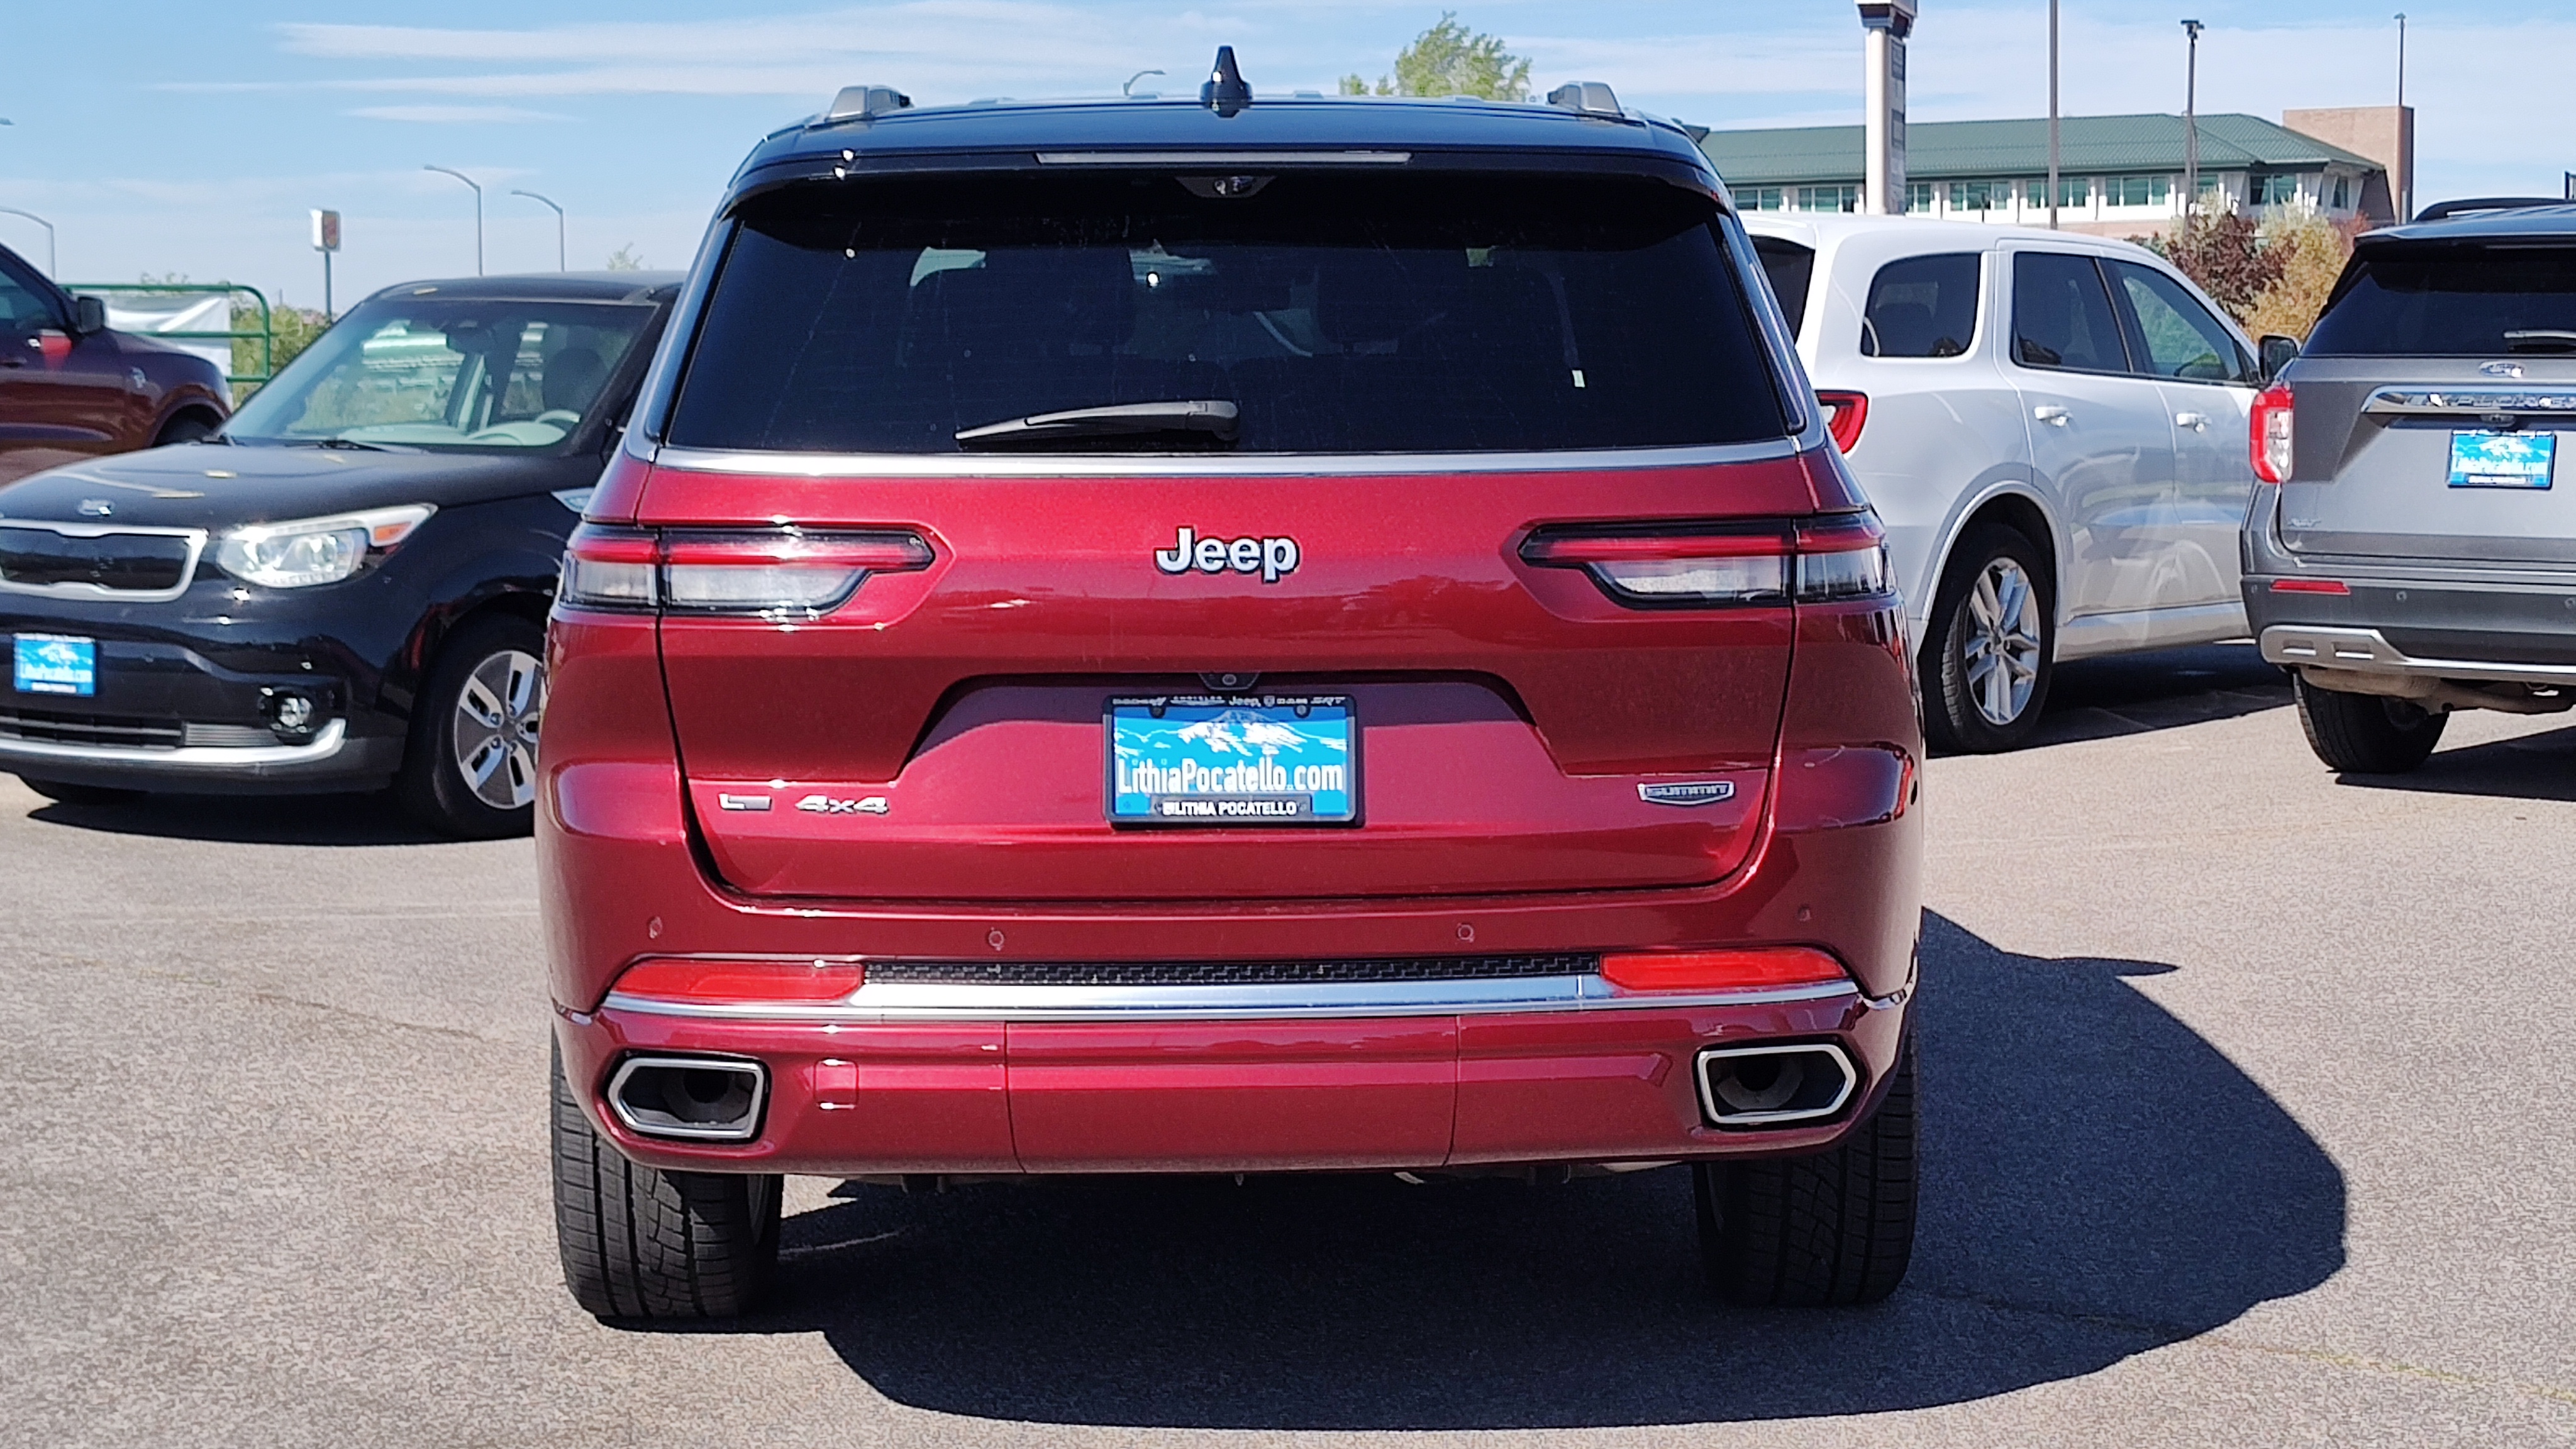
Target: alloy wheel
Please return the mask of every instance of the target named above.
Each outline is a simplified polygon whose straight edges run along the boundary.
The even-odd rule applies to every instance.
[[[466,785],[484,804],[498,810],[513,810],[532,805],[536,791],[536,754],[546,695],[542,661],[519,650],[503,650],[484,658],[469,675],[458,697],[454,727],[455,760]]]
[[[1992,558],[1974,582],[1967,600],[1967,625],[1961,645],[1963,666],[1971,695],[1982,718],[1998,728],[2015,722],[2028,707],[2040,672],[2041,648],[2037,595],[2027,571],[2011,557]]]

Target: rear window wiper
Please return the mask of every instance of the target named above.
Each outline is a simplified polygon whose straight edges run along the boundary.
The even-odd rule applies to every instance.
[[[2508,330],[2503,334],[2508,350],[2520,352],[2549,352],[2576,351],[2576,330],[2548,329]]]
[[[1232,444],[1238,436],[1239,409],[1232,401],[1197,399],[1100,406],[1045,413],[958,430],[953,437],[961,447],[1005,446],[1067,440],[1179,434],[1193,436],[1215,444]]]

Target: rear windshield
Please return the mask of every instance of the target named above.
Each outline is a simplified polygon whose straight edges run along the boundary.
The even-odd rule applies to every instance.
[[[2349,266],[2304,350],[2317,355],[2494,356],[2507,353],[2576,353],[2576,245],[2470,245],[2447,243],[2368,249]]]
[[[1043,437],[1049,449],[1298,453],[1587,449],[1776,440],[1788,430],[1779,390],[1710,199],[1662,182],[1627,178],[1314,174],[1213,178],[1100,174],[900,179],[792,187],[748,202],[721,265],[666,433],[679,447],[941,454],[994,444],[957,434],[1047,413],[1135,404],[1222,404],[1149,413],[1227,418],[1226,426],[1057,428]]]

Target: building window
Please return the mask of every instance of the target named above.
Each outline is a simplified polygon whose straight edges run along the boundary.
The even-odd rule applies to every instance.
[[[2334,210],[2348,210],[2350,203],[2349,190],[2349,178],[2338,175],[2334,181],[2331,204]]]
[[[1951,213],[1982,212],[2010,208],[2012,192],[2011,184],[1985,181],[1950,182],[1950,209]]]
[[[1908,183],[1906,208],[1909,213],[1930,213],[1934,208],[1934,188],[1931,183],[1921,182]]]
[[[1777,211],[1786,209],[1784,189],[1779,187],[1742,188],[1735,193],[1740,210],[1751,211]]]
[[[2262,178],[2258,203],[2265,206],[2282,205],[2294,203],[2299,199],[2299,178],[2294,174],[2273,174]]]
[[[2083,177],[2068,177],[2061,175],[2059,183],[2059,206],[2061,210],[2089,208],[2091,196],[2090,179]],[[2025,207],[2031,210],[2043,211],[2048,207],[2045,178],[2029,180],[2025,188]]]
[[[1799,188],[1797,194],[1797,208],[1804,211],[1817,212],[1852,213],[1857,210],[1859,187],[1855,185],[1837,185],[1833,186],[1815,186]]]
[[[2127,176],[2106,178],[2104,200],[2106,205],[2131,207],[2168,205],[2170,196],[2170,178],[2162,175],[2150,176]]]

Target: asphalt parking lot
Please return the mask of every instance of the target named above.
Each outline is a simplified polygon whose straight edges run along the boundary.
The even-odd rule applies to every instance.
[[[2417,776],[2336,780],[2308,755],[2279,677],[2239,645],[2066,670],[2040,749],[1933,762],[1922,1029],[1926,1207],[1913,1277],[1887,1305],[1848,1313],[1754,1313],[1713,1306],[1696,1292],[1687,1176],[1671,1171],[1543,1188],[1362,1179],[1041,1185],[928,1195],[792,1180],[781,1307],[726,1330],[651,1333],[600,1327],[558,1285],[544,1173],[545,1021],[529,843],[432,844],[368,800],[63,807],[0,779],[0,1076],[12,1098],[0,1214],[0,1442],[36,1444],[1046,1444],[1387,1438],[1601,1444],[2576,1444],[2576,1124],[2567,1047],[2576,983],[2559,931],[2576,904],[2576,725],[2468,715]]]

